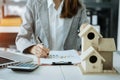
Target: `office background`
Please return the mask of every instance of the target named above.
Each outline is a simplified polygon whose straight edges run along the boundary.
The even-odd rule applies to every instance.
[[[118,30],[120,30],[118,23],[119,25],[118,15],[119,17],[119,0],[83,0],[86,5],[87,9],[87,11],[88,19],[89,19],[91,24],[95,26],[95,27],[99,29],[100,33],[104,36],[102,37],[109,38],[114,38],[117,46],[118,46],[118,50],[120,50],[120,41],[119,37],[116,36],[120,36]],[[21,14],[22,14],[24,10],[24,6],[25,6],[27,0],[0,0],[0,30],[1,28],[0,33],[0,47],[10,47],[15,48],[15,38],[16,36],[21,23],[22,23]]]
[[[117,39],[118,49],[120,52],[120,0],[119,2],[119,14],[118,27],[118,34]]]

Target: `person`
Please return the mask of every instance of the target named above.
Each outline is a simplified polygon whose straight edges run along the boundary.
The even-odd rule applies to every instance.
[[[38,57],[48,57],[50,49],[51,50],[67,50],[72,49],[79,50],[80,48],[80,43],[81,45],[80,39],[78,35],[78,31],[80,26],[85,23],[89,23],[89,21],[87,19],[86,10],[85,5],[84,5],[82,0],[28,0],[26,5],[26,9],[25,12],[22,17],[23,21],[22,26],[21,24],[20,30],[16,38],[16,45],[18,50],[24,53],[27,53],[34,54]]]

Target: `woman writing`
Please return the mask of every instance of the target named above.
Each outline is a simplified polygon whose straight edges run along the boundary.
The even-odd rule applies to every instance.
[[[26,10],[22,18],[23,20],[22,26],[20,27],[20,31],[18,34],[16,39],[16,43],[17,49],[21,51],[21,52],[34,54],[38,57],[47,57],[49,52],[49,50],[63,50],[74,49],[79,50],[80,48],[80,39],[78,36],[78,31],[80,26],[85,23],[88,23],[85,7],[82,1],[83,0],[28,0],[27,4],[26,5]]]

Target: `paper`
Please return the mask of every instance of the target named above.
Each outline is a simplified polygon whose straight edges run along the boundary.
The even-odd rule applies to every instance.
[[[81,62],[80,56],[79,56],[77,51],[75,50],[66,50],[62,51],[50,51],[49,57],[47,58],[40,58],[40,64],[52,64],[54,62],[71,62],[72,64],[76,64]]]

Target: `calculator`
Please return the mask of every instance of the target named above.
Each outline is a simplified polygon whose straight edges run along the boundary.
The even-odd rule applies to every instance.
[[[38,64],[28,63],[18,63],[16,64],[7,66],[8,69],[12,69],[14,71],[30,71],[28,72],[33,71],[39,67],[39,65]]]

